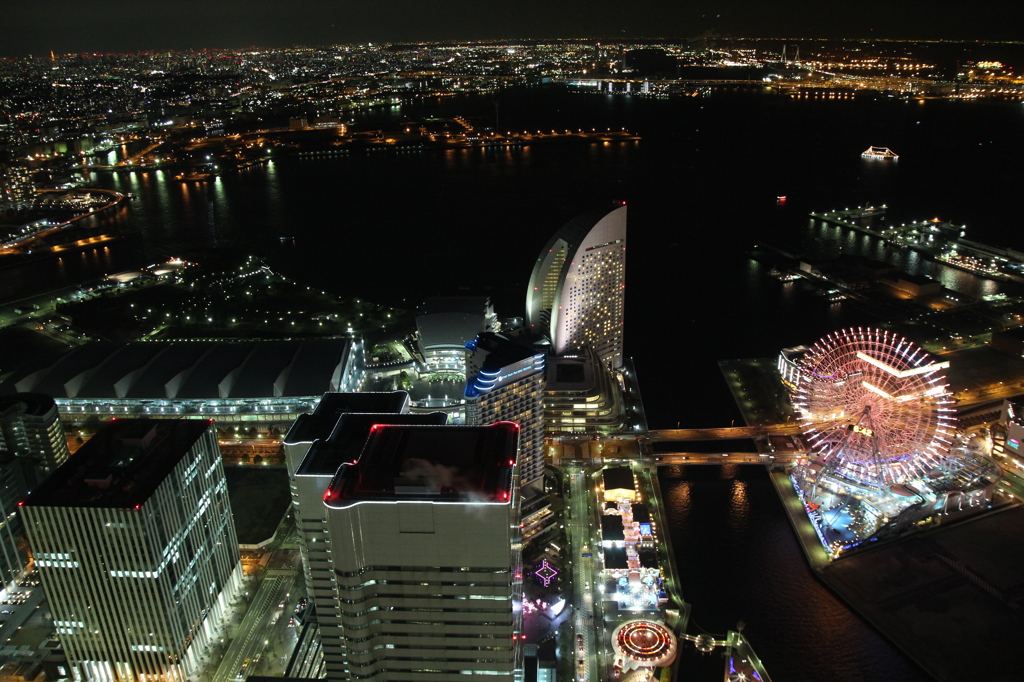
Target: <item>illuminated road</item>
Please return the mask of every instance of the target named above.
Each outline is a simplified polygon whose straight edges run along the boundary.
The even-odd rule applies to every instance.
[[[269,654],[267,647],[269,634],[272,628],[271,621],[279,609],[278,604],[283,603],[288,606],[288,594],[295,583],[296,573],[293,569],[270,569],[267,573],[247,610],[242,622],[225,655],[219,668],[213,677],[211,682],[228,682],[245,678],[254,671],[261,656],[265,653]],[[241,667],[248,661],[244,671]]]
[[[571,465],[565,470],[570,478],[571,500],[567,508],[569,512],[567,532],[572,559],[573,583],[573,625],[572,654],[574,677],[577,681],[596,680],[596,647],[598,643],[595,634],[593,612],[594,605],[591,590],[593,558],[582,556],[584,546],[593,554],[594,548],[590,543],[591,516],[588,503],[589,495],[587,476],[584,470]],[[578,638],[583,635],[583,653],[579,651]],[[579,661],[582,657],[583,662],[583,674],[579,672]]]

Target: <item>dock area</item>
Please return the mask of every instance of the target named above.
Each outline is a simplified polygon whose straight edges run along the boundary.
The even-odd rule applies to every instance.
[[[897,225],[884,223],[887,207],[883,205],[878,207],[869,206],[825,212],[811,212],[810,217],[836,226],[857,231],[875,237],[895,246],[916,251],[940,263],[983,277],[999,281],[1024,282],[1024,252],[982,244],[965,238],[966,227],[935,218]]]

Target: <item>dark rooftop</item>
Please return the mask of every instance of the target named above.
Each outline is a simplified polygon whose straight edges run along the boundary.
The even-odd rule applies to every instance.
[[[343,462],[356,462],[363,450],[372,427],[376,425],[446,425],[448,416],[440,411],[432,413],[407,413],[403,414],[387,413],[345,413],[341,415],[329,437],[314,442],[295,472],[295,476],[334,476]]]
[[[0,396],[0,413],[4,412],[13,406],[17,406],[20,413],[40,417],[44,416],[52,410],[56,408],[56,404],[53,398],[47,395],[36,393],[18,393],[12,395]]]
[[[29,506],[112,508],[137,508],[147,500],[187,452],[211,426],[212,420],[112,419],[34,491],[22,504]]]
[[[418,426],[382,425],[372,426],[365,448],[356,463],[342,465],[323,498],[329,507],[343,508],[356,501],[406,499],[410,500],[508,502],[513,484],[513,470],[518,450],[519,426],[511,422],[500,422],[487,426]]]
[[[604,559],[604,565],[606,569],[625,569],[629,567],[627,554],[625,548],[611,547],[607,547],[603,549]]]
[[[427,298],[421,306],[420,314],[429,315],[447,313],[459,313],[475,315],[482,317],[491,304],[490,298],[486,296],[442,296]]]
[[[624,529],[622,517],[618,515],[610,514],[601,516],[602,534],[603,541],[608,541],[612,542],[616,541],[621,542],[625,539]]]
[[[315,396],[336,387],[336,376],[351,352],[351,341],[346,338],[275,341],[136,342],[125,344],[94,342],[73,349],[58,357],[39,358],[20,367],[0,383],[0,394],[31,391],[51,395],[56,398],[161,400],[166,399],[247,399]]]
[[[608,468],[603,471],[604,490],[613,490],[618,489],[631,490],[635,490],[635,484],[632,470],[628,467],[617,467],[613,468]]]
[[[408,402],[408,393],[401,391],[391,392],[365,392],[325,393],[312,414],[300,415],[292,425],[284,439],[285,444],[309,442],[322,438],[331,433],[341,415],[345,413],[399,413]]]

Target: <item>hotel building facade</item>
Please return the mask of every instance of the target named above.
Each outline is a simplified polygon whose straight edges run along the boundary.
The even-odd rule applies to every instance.
[[[577,354],[586,346],[593,348],[603,362],[613,370],[623,367],[624,288],[626,237],[626,207],[623,203],[611,211],[586,214],[571,221],[561,228],[544,247],[531,275],[527,293],[527,327],[533,335],[550,340],[554,355]]]

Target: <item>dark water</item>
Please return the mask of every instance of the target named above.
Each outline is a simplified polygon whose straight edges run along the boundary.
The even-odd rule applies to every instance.
[[[761,467],[727,466],[662,467],[659,475],[685,599],[692,605],[690,632],[722,635],[743,620],[745,633],[775,682],[822,680],[849,681],[923,682],[932,679],[857,616],[848,610],[810,571],[766,472]],[[719,680],[723,665],[720,657],[689,652],[681,658],[680,680]]]
[[[522,313],[524,288],[539,248],[562,223],[585,210],[622,198],[630,203],[626,344],[638,367],[650,426],[717,426],[739,417],[717,368],[720,359],[774,355],[780,347],[810,342],[838,327],[876,321],[852,305],[832,305],[772,279],[746,254],[759,240],[804,244],[823,234],[808,225],[807,213],[865,203],[887,203],[892,222],[938,217],[967,225],[969,239],[1023,249],[1015,191],[1024,184],[1024,109],[1020,104],[934,101],[910,103],[889,99],[795,100],[739,90],[668,101],[569,93],[555,88],[506,92],[500,99],[501,125],[505,129],[628,128],[644,137],[637,142],[384,154],[332,159],[284,159],[220,178],[208,187],[178,184],[162,174],[98,176],[98,185],[134,192],[137,197],[119,218],[140,229],[139,237],[102,250],[0,271],[5,290],[26,290],[130,267],[142,261],[214,246],[239,247],[267,256],[281,270],[328,289],[385,303],[411,305],[430,293],[491,293],[502,316]],[[808,573],[768,480],[757,471],[708,468],[666,472],[663,477],[685,584],[696,624],[721,633],[741,618],[776,680],[921,680],[907,661],[826,592]],[[493,116],[494,99],[469,96],[366,114],[356,122],[385,126],[407,116],[444,115]],[[967,294],[993,293],[996,285],[925,262],[905,264]],[[870,145],[887,145],[902,155],[896,163],[863,160],[859,153]],[[845,250],[871,253],[875,246],[854,235],[823,235],[839,239]],[[786,206],[775,205],[777,195],[788,195]]]

